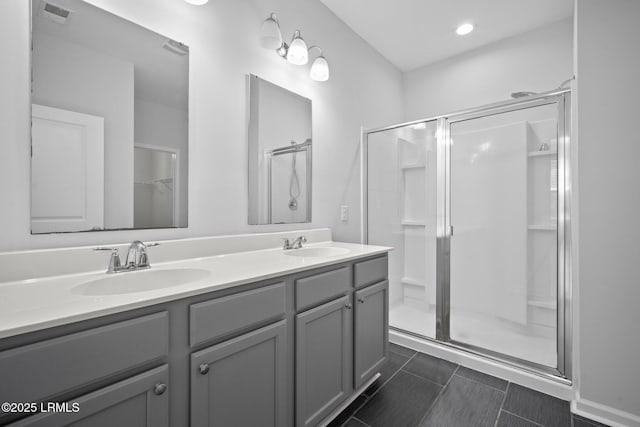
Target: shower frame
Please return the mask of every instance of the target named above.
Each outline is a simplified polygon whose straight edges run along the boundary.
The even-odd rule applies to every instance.
[[[571,222],[571,170],[570,166],[571,140],[571,89],[559,89],[552,91],[432,117],[373,129],[361,129],[361,242],[369,244],[368,233],[368,135],[426,122],[437,122],[436,183],[437,192],[436,197],[437,220],[436,243],[436,335],[434,338],[390,326],[390,329],[447,347],[476,355],[530,372],[563,384],[571,384],[572,370],[571,344],[572,337]],[[451,150],[451,125],[457,122],[535,107],[557,104],[558,114],[557,132],[558,138],[557,156],[558,168],[557,266],[557,369],[450,339],[450,247],[453,230],[450,220],[451,180],[450,170]]]

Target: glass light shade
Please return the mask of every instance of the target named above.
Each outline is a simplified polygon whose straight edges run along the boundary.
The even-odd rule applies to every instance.
[[[327,81],[329,78],[329,69],[328,64],[325,58],[321,55],[316,58],[312,64],[310,71],[310,78],[316,81]]]
[[[207,3],[209,1],[207,0],[183,0],[186,2],[193,5],[203,5]]]
[[[283,42],[281,33],[279,25],[275,18],[273,14],[263,22],[260,33],[260,38],[261,46],[266,49],[271,49],[275,50],[281,47]]]
[[[294,37],[289,47],[286,59],[291,63],[297,65],[303,65],[307,64],[308,60],[308,49],[305,41],[301,38],[299,30],[294,33]]]

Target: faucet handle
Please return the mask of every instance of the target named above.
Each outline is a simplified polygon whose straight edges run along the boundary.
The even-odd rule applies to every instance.
[[[140,242],[140,250],[138,256],[139,254],[137,261],[137,267],[139,268],[143,268],[150,267],[149,262],[149,260],[146,249],[150,247],[160,246],[160,243],[156,242],[146,244],[142,242]]]
[[[110,259],[108,267],[107,273],[114,273],[121,267],[121,263],[119,255],[119,249],[112,247],[96,247],[93,251],[110,251],[111,253]]]
[[[292,244],[289,238],[281,238],[282,241],[283,239],[283,250],[287,250],[292,248]]]
[[[296,238],[293,243],[293,247],[294,249],[298,249],[302,248],[302,244],[307,242],[307,240],[305,236],[300,236]]]

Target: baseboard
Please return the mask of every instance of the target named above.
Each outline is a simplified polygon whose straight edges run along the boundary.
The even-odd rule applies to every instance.
[[[578,392],[576,399],[571,402],[571,412],[577,415],[615,427],[640,427],[640,416],[616,409],[612,407],[581,398]]]

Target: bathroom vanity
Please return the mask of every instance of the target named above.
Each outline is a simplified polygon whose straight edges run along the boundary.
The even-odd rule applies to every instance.
[[[0,284],[3,310],[14,311],[13,325],[6,311],[0,316],[0,402],[13,402],[21,414],[1,413],[0,424],[13,422],[18,426],[86,425],[185,426],[231,425],[262,426],[318,426],[372,383],[387,354],[388,324],[387,248],[322,241],[317,236],[296,253],[274,248],[207,256],[157,264],[147,271],[109,274],[95,272]],[[41,295],[33,295],[32,307],[21,307],[17,293],[20,285],[25,292],[34,291],[40,285]],[[189,283],[155,288],[144,281],[180,280],[181,269]],[[61,297],[48,294],[54,286]],[[136,283],[147,291],[137,292]]]

